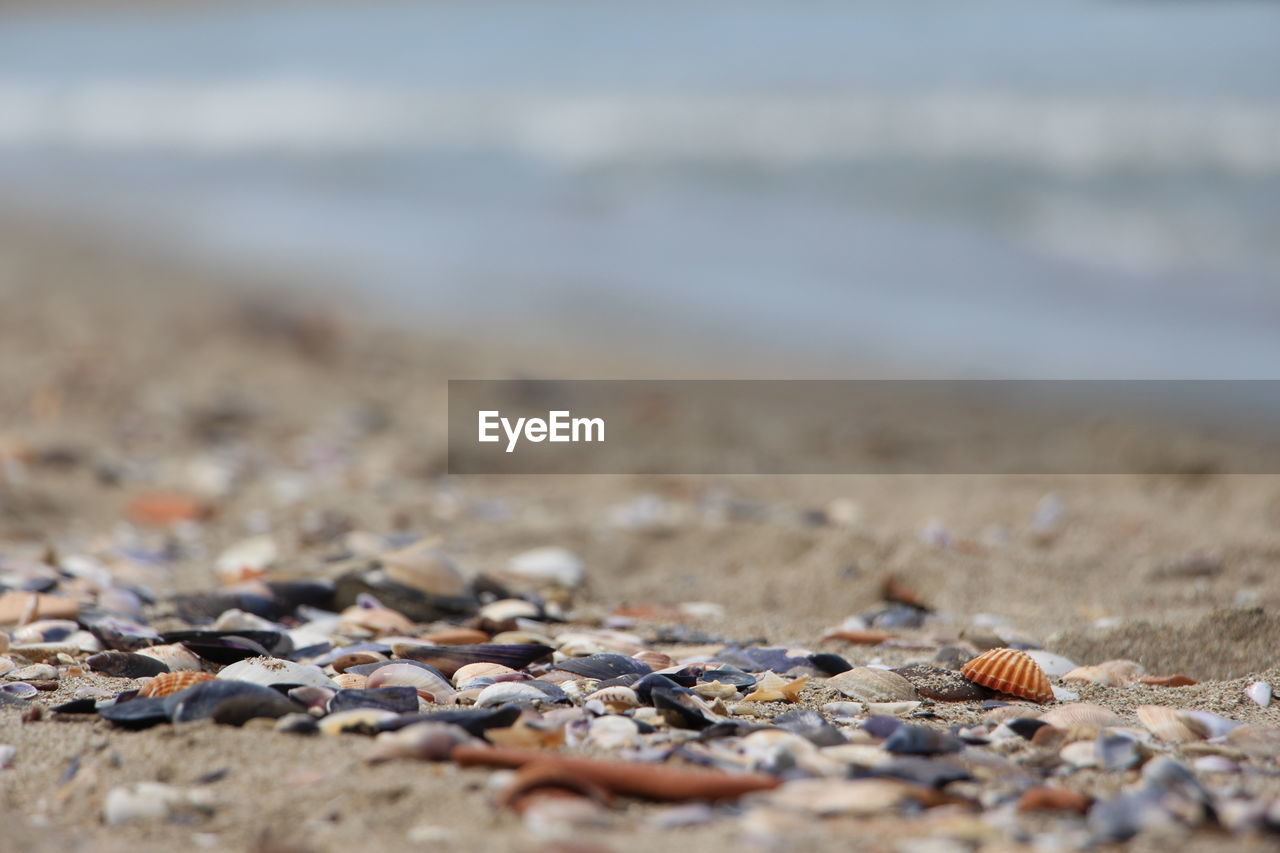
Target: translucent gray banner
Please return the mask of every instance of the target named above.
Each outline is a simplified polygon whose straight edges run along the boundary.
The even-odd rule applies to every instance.
[[[602,380],[450,381],[448,471],[459,474],[1175,474],[1183,475],[1280,473],[1280,381]]]

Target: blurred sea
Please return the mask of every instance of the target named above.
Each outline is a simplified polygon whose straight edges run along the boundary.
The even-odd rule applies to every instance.
[[[0,191],[6,203],[56,211],[231,268],[358,284],[420,325],[474,333],[663,341],[697,335],[772,348],[899,364],[916,375],[1102,378],[1280,378],[1280,3],[1137,0],[878,0],[846,2],[467,0],[336,5],[253,4],[123,12],[6,13],[0,20]]]

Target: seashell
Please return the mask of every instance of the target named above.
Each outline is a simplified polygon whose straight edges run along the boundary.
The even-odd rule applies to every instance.
[[[1262,681],[1251,683],[1245,690],[1246,695],[1257,704],[1262,707],[1268,707],[1271,701],[1272,695],[1272,687],[1268,682]]]
[[[310,735],[318,733],[319,729],[316,719],[309,714],[293,713],[278,718],[273,731],[287,734]],[[311,688],[298,688],[302,690]]]
[[[731,684],[715,681],[710,682],[698,682],[691,688],[698,696],[709,700],[734,698],[738,695],[738,688]],[[774,698],[762,698],[756,694],[746,697],[746,701],[776,701],[780,700],[791,701],[796,700],[787,700],[781,692],[775,691],[776,695],[771,694]]]
[[[905,716],[914,712],[923,704],[917,700],[907,702],[877,702],[867,703],[866,708],[867,713],[874,715],[889,716]]]
[[[1142,744],[1133,736],[1119,732],[1100,734],[1095,742],[1095,748],[1098,759],[1104,769],[1114,772],[1123,771],[1136,766],[1146,759],[1147,753]]]
[[[448,761],[454,747],[465,744],[479,746],[484,745],[460,726],[441,722],[419,722],[395,731],[380,732],[366,756],[367,762],[376,763],[398,759],[408,759],[430,761]]]
[[[699,731],[707,728],[719,721],[717,715],[713,713],[707,703],[683,688],[654,687],[650,692],[654,705],[667,725],[675,728],[695,730]]]
[[[841,717],[850,718],[860,716],[864,711],[865,705],[859,702],[839,701],[824,703],[821,707],[822,711],[836,717]]]
[[[39,620],[15,627],[11,634],[5,636],[4,640],[0,640],[0,646],[10,640],[14,643],[20,645],[61,642],[79,629],[79,623],[70,619],[39,619]]]
[[[455,687],[477,678],[491,678],[516,672],[511,668],[501,664],[484,662],[469,664],[461,667],[453,674],[453,683]]]
[[[1167,676],[1152,676],[1146,675],[1138,677],[1137,681],[1145,685],[1167,687],[1176,687],[1193,686],[1199,683],[1196,680],[1182,674],[1175,674]]]
[[[413,621],[395,610],[384,607],[369,607],[355,605],[342,610],[340,626],[350,626],[379,635],[400,634],[412,634],[417,628]]]
[[[240,681],[270,686],[277,685],[306,685],[336,689],[336,683],[322,672],[318,667],[295,663],[284,659],[265,657],[243,659],[226,667],[217,674],[217,679]]]
[[[544,763],[561,767],[577,777],[588,781],[616,795],[663,801],[701,800],[706,801],[733,800],[749,793],[778,787],[780,780],[768,774],[723,772],[662,766],[633,761],[611,761],[553,755],[537,750],[459,746],[453,751],[452,759],[461,766],[481,766],[515,768],[534,763]]]
[[[1183,720],[1193,728],[1197,728],[1202,731],[1206,739],[1223,737],[1243,724],[1205,711],[1189,710],[1181,712]]]
[[[564,835],[570,837],[575,833],[599,826],[600,822],[597,809],[611,805],[611,795],[607,790],[555,764],[536,763],[525,766],[513,775],[499,793],[498,803],[526,817],[526,824],[532,832],[538,832],[537,827],[553,825],[555,830],[542,830],[549,835]]]
[[[220,581],[226,586],[248,580],[261,578],[275,562],[280,554],[273,538],[268,534],[260,534],[240,541],[230,546],[221,553],[215,562],[215,571]]]
[[[39,693],[39,689],[33,685],[28,683],[19,681],[0,685],[0,693],[19,699],[29,699]]]
[[[548,701],[548,696],[541,690],[527,682],[498,682],[483,689],[476,698],[474,705],[478,708],[492,707],[509,703],[526,706]]]
[[[485,737],[487,732],[512,726],[522,715],[522,709],[514,705],[507,705],[489,709],[461,708],[423,713],[401,715],[395,719],[386,721],[380,725],[379,730],[396,730],[420,722],[441,722],[457,725],[476,737]]]
[[[668,668],[676,664],[675,660],[667,655],[657,651],[651,650],[645,650],[632,655],[637,660],[649,667],[651,671]]]
[[[392,581],[433,596],[462,596],[466,594],[466,580],[451,560],[435,546],[435,542],[424,539],[397,550],[380,554],[379,559],[386,574]]]
[[[1083,666],[1076,668],[1062,676],[1063,682],[1083,682],[1108,687],[1121,687],[1126,683],[1114,671],[1098,666]]]
[[[604,681],[628,674],[646,675],[653,671],[646,664],[635,658],[619,654],[602,653],[589,656],[571,658],[555,663],[551,669],[569,672],[582,677]]]
[[[1205,739],[1205,730],[1194,718],[1190,718],[1177,709],[1161,706],[1144,705],[1137,708],[1136,713],[1140,722],[1158,738],[1168,743],[1181,744]]]
[[[826,681],[826,685],[834,688],[847,697],[864,702],[912,701],[919,697],[911,682],[902,676],[893,672],[865,667],[856,667],[848,671],[835,676]]]
[[[631,688],[623,686],[613,686],[599,689],[585,697],[585,701],[599,701],[610,711],[616,713],[639,707],[640,701],[636,692]]]
[[[1095,742],[1083,740],[1069,743],[1062,747],[1058,754],[1061,761],[1075,768],[1081,768],[1094,767],[1098,765],[1098,757]]]
[[[367,687],[368,677],[360,674],[349,672],[343,672],[331,678],[338,689],[363,689]]]
[[[376,663],[387,660],[386,656],[376,652],[366,651],[344,654],[334,659],[330,665],[336,673],[343,674],[348,668],[370,663]]]
[[[335,581],[329,609],[346,607],[356,603],[361,595],[372,595],[384,606],[416,622],[429,622],[439,619],[472,614],[478,603],[468,589],[458,595],[439,595],[427,593],[392,579],[383,567],[376,565],[372,567],[354,569],[338,576]]]
[[[992,708],[983,715],[983,723],[998,723],[1019,718],[1038,719],[1043,713],[1040,709],[1024,705],[1007,704]]]
[[[194,497],[176,492],[156,490],[142,493],[131,499],[126,508],[126,514],[129,520],[135,524],[165,527],[182,522],[193,522],[204,521],[214,514],[214,510],[212,506]]]
[[[58,668],[49,664],[38,663],[16,669],[7,673],[4,678],[11,681],[51,681],[59,678]]]
[[[891,779],[860,779],[848,780],[826,779],[802,779],[789,782],[769,797],[769,803],[778,808],[810,814],[819,817],[870,817],[892,812],[913,798],[913,786]]]
[[[397,713],[413,713],[419,709],[419,692],[413,687],[403,687],[386,687],[337,691],[327,700],[326,711],[331,714],[361,708],[372,708],[391,711]]]
[[[1114,659],[1098,664],[1099,668],[1111,672],[1124,684],[1129,684],[1145,673],[1145,668],[1140,664],[1134,661],[1126,659]]]
[[[137,692],[140,697],[164,697],[180,691],[198,683],[215,679],[212,673],[185,671],[160,673],[152,679]]]
[[[178,643],[165,644],[147,647],[139,650],[136,654],[154,659],[165,665],[168,671],[202,671],[203,665],[199,657],[184,646]]]
[[[483,644],[490,641],[490,635],[484,631],[472,628],[455,627],[444,629],[420,636],[422,643],[436,645],[460,645]]]
[[[162,702],[170,720],[176,723],[205,719],[211,719],[220,724],[241,725],[251,719],[264,717],[277,718],[286,714],[301,712],[303,708],[270,687],[245,681],[215,679],[198,683],[157,701]],[[136,699],[126,704],[154,701],[150,699]]]
[[[808,680],[807,675],[789,681],[770,671],[760,678],[756,683],[754,691],[744,697],[744,701],[778,701],[795,702],[799,700],[801,691]]]
[[[203,660],[222,665],[226,665],[251,657],[261,657],[273,655],[266,646],[246,637],[231,635],[185,639],[179,642]],[[282,635],[272,634],[277,638]]]
[[[445,702],[455,695],[454,687],[432,670],[406,663],[392,663],[389,665],[381,666],[368,676],[366,686],[370,688],[397,686],[413,687],[421,693],[430,696],[434,702]]]
[[[1225,735],[1225,742],[1254,758],[1273,759],[1280,757],[1280,728],[1264,725],[1249,724],[1238,726]]]
[[[1022,813],[1043,811],[1058,812],[1068,812],[1083,815],[1088,811],[1091,802],[1089,798],[1079,793],[1065,789],[1041,786],[1027,789],[1018,800],[1017,810]]]
[[[951,702],[978,701],[987,699],[993,694],[990,690],[963,677],[959,673],[925,664],[916,664],[890,670],[909,680],[920,697],[937,701]]]
[[[638,746],[640,742],[639,728],[633,720],[625,716],[607,715],[590,721],[586,740],[588,744],[605,750],[619,750]]]
[[[834,629],[821,636],[823,641],[838,640],[855,645],[878,645],[896,637],[893,633],[884,630],[868,629],[856,630]]]
[[[909,725],[900,725],[885,741],[883,749],[896,754],[925,755],[945,754],[960,751],[965,746],[961,740],[950,733],[923,726]]]
[[[275,623],[256,615],[236,608],[232,608],[221,613],[211,626],[212,630],[221,631],[239,632],[250,631],[274,631],[278,627]]]
[[[1126,725],[1124,719],[1111,710],[1099,705],[1080,703],[1072,703],[1059,706],[1039,715],[1039,721],[1063,729],[1084,728],[1101,729]]]
[[[815,653],[807,657],[812,666],[822,674],[828,676],[834,676],[849,670],[853,667],[849,662],[839,655],[828,653]]]
[[[338,712],[323,718],[319,723],[319,729],[322,734],[331,735],[348,734],[346,733],[369,735],[377,733],[379,726],[398,717],[398,713],[376,708],[360,708]]]
[[[497,630],[516,627],[516,620],[522,619],[537,620],[543,617],[541,609],[535,604],[527,600],[516,598],[509,598],[494,601],[484,605],[479,609],[477,614],[482,626],[491,630]]]
[[[1035,661],[1022,651],[1006,648],[996,648],[985,652],[964,665],[960,673],[971,681],[1001,692],[1038,702],[1053,701],[1054,694],[1046,676]]]
[[[523,669],[527,666],[552,654],[553,649],[547,646],[532,644],[490,644],[447,646],[428,646],[405,643],[392,643],[392,651],[398,657],[423,662],[435,667],[447,677],[451,677],[458,669],[467,664],[485,662],[502,664],[517,670]]]
[[[1058,678],[1077,668],[1078,664],[1063,656],[1057,655],[1040,649],[1026,650],[1027,656],[1037,663],[1049,678]]]
[[[294,687],[288,690],[287,697],[305,707],[309,711],[320,713],[325,712],[331,698],[339,691],[328,688],[305,685],[304,686]]]
[[[585,581],[585,567],[581,560],[566,549],[555,547],[544,547],[526,551],[511,558],[507,565],[504,574],[525,581],[538,584],[548,584],[568,589],[578,588]]]
[[[164,698],[136,698],[126,701],[117,700],[112,704],[98,709],[99,716],[122,728],[137,730],[147,728],[171,720],[167,703],[169,697]]]

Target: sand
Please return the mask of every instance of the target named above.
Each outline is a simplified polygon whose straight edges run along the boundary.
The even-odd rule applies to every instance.
[[[1159,675],[1179,672],[1207,682],[1190,688],[1085,689],[1084,696],[1130,714],[1138,704],[1175,704],[1278,725],[1280,714],[1242,700],[1241,688],[1259,674],[1275,681],[1280,623],[1273,615],[1280,592],[1280,476],[984,477],[980,476],[444,478],[444,381],[449,378],[717,375],[723,364],[681,360],[681,353],[540,350],[502,342],[426,336],[381,324],[358,299],[265,297],[248,283],[165,259],[127,252],[66,229],[10,218],[0,230],[0,458],[11,460],[0,482],[0,555],[17,556],[50,546],[72,551],[113,530],[138,491],[200,482],[214,444],[234,448],[240,468],[201,541],[204,554],[151,581],[158,593],[210,587],[212,554],[252,532],[270,528],[286,545],[281,574],[305,576],[319,570],[322,522],[363,530],[435,535],[466,572],[489,569],[528,548],[551,544],[571,549],[588,565],[588,586],[576,605],[583,617],[600,617],[618,606],[704,601],[723,605],[725,615],[693,626],[712,637],[797,644],[841,652],[854,661],[906,662],[920,653],[818,643],[824,629],[877,603],[882,576],[892,571],[940,613],[933,633],[957,632],[984,615],[1081,664],[1129,656]],[[367,765],[359,736],[310,739],[202,725],[127,733],[88,718],[21,723],[16,712],[0,707],[0,742],[18,747],[15,765],[0,772],[6,849],[168,850],[534,849],[543,843],[511,816],[492,810],[483,772],[422,764]],[[100,817],[104,794],[124,782],[158,780],[185,786],[226,769],[209,787],[219,803],[213,813],[181,822],[105,827]],[[751,842],[727,823],[663,832],[644,821],[656,808],[628,804],[594,840],[607,850],[639,850],[674,841],[711,850]],[[655,498],[671,513],[665,524],[631,530],[615,523],[638,498]],[[333,477],[309,477],[293,503],[281,502],[291,483],[280,471],[312,471],[328,453],[345,461]],[[796,843],[847,850],[849,827],[796,827]],[[1063,519],[1048,536],[1031,529],[1037,503],[1051,492],[1063,501]],[[695,512],[711,497],[729,509],[718,521]],[[948,708],[951,722],[977,722],[978,710]],[[70,695],[77,683],[65,683],[44,705]],[[1229,837],[1205,837],[1203,844],[1231,847]],[[840,522],[820,518],[838,500]]]

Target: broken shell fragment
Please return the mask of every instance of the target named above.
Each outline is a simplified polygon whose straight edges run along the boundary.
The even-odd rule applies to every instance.
[[[1140,722],[1159,739],[1168,743],[1181,744],[1205,739],[1205,730],[1197,721],[1177,709],[1164,706],[1145,705],[1137,708],[1136,713]]]
[[[1001,692],[1038,702],[1048,702],[1054,699],[1053,691],[1046,675],[1036,662],[1024,652],[1008,648],[996,648],[985,652],[964,665],[960,671],[963,676],[973,682]]]
[[[1272,689],[1270,683],[1263,681],[1259,681],[1251,684],[1245,690],[1246,695],[1257,704],[1262,707],[1268,707],[1271,701],[1272,695]]]

